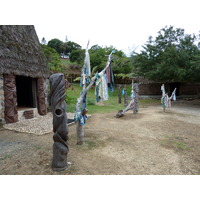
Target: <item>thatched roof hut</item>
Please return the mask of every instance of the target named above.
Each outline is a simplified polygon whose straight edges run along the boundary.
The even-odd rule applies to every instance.
[[[30,25],[0,25],[0,123],[11,123],[19,121],[24,118],[28,119],[33,117],[37,115],[45,115],[47,111],[48,101],[47,103],[48,87],[48,78],[50,74],[50,71],[45,58],[43,54],[41,45],[38,39],[34,26]]]
[[[47,67],[47,63],[43,55],[40,43],[33,25],[0,25],[0,74],[9,74],[29,76],[33,78],[37,77],[41,77],[46,78],[49,76],[49,68]]]

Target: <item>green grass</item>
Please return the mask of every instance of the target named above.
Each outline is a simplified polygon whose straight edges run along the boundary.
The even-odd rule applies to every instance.
[[[96,147],[96,144],[92,141],[87,141],[86,139],[85,143],[86,143],[88,149],[90,150]]]
[[[172,137],[166,136],[166,138],[161,141],[161,145],[163,145],[165,147],[174,149],[179,150],[189,150],[188,146],[186,144],[181,137]]]
[[[122,103],[120,104],[118,104],[118,98],[117,89],[114,90],[114,92],[109,92],[109,97],[108,101],[102,101],[104,102],[100,104],[96,104],[95,93],[95,88],[94,86],[88,91],[87,96],[87,104],[88,114],[97,113],[101,113],[118,112],[118,110],[124,109],[124,98],[122,95]],[[82,92],[82,87],[79,86],[79,84],[74,84],[72,85],[74,89],[75,90],[68,89],[67,91],[68,101],[67,108],[67,112],[74,112],[76,106],[77,100],[80,96],[81,90]],[[160,100],[148,99],[140,100],[139,101],[139,107],[142,107],[151,105],[156,103],[160,104]],[[131,88],[131,85],[130,84],[127,88],[127,92],[130,97]]]
[[[79,65],[77,66],[81,65],[75,62],[72,62],[68,59],[60,59],[61,63],[62,64],[67,66],[72,65]]]
[[[61,64],[66,65],[72,64],[69,59],[60,59],[61,63]]]

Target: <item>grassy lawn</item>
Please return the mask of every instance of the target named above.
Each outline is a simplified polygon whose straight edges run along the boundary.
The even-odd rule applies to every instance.
[[[97,113],[101,113],[118,112],[118,110],[124,109],[124,98],[122,95],[122,104],[118,104],[118,100],[117,89],[115,88],[114,92],[109,92],[109,97],[108,101],[104,101],[103,103],[97,104],[96,105],[95,94],[95,88],[94,86],[88,91],[87,96],[87,104],[88,114]],[[79,98],[82,88],[82,87],[79,86],[79,84],[73,84],[73,86],[74,90],[70,89],[67,90],[68,101],[67,106],[67,112],[74,112],[75,110],[76,105],[77,101],[77,98]],[[141,99],[143,100],[139,100],[139,107],[144,107],[153,104],[160,104],[160,100],[150,99]],[[127,87],[128,96],[129,95],[130,96],[131,89],[131,85]]]
[[[73,65],[81,66],[82,65],[75,63],[77,62],[72,62],[68,59],[60,59],[61,63],[62,64],[66,66]]]

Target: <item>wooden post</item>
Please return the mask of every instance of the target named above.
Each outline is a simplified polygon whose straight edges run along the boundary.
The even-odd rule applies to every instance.
[[[133,90],[135,95],[134,99],[135,97],[134,104],[133,113],[136,114],[138,113],[138,108],[139,110],[138,106],[139,108],[138,104],[138,100],[139,92],[138,84],[134,83],[136,84],[133,84]]]
[[[128,102],[127,89],[125,84],[124,89],[124,106],[126,107],[128,104]]]
[[[121,91],[121,84],[119,84],[117,85],[118,91],[118,103],[121,104],[121,94],[122,96]]]

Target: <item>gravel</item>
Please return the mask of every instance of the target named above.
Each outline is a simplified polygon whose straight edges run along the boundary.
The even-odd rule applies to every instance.
[[[2,126],[6,129],[15,131],[20,132],[27,133],[31,133],[37,135],[43,135],[49,133],[53,131],[52,119],[52,113],[48,112],[47,115],[43,116],[39,116],[35,118],[23,120],[15,123],[4,124],[6,125]],[[68,120],[69,119],[74,119],[74,113],[67,113]],[[72,122],[69,124],[67,125],[73,124],[73,122]]]

